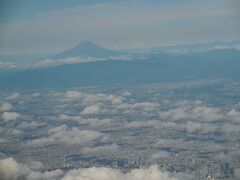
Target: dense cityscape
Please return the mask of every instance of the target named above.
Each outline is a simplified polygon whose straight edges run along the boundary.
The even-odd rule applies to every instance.
[[[184,179],[232,179],[239,176],[240,158],[239,143],[240,123],[240,85],[239,81],[220,79],[203,81],[153,84],[134,86],[122,86],[118,85],[77,88],[62,90],[47,89],[41,92],[24,91],[12,92],[1,92],[1,125],[0,154],[1,158],[12,157],[18,162],[25,164],[38,163],[44,166],[44,171],[51,171],[59,169],[65,172],[72,169],[95,167],[105,167],[119,169],[123,172],[128,172],[133,169],[140,168],[145,168],[155,165],[159,167],[162,171],[166,171]]]

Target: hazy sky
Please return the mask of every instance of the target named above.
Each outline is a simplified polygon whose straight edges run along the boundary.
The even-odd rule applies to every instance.
[[[149,47],[160,46],[166,44],[178,44],[185,43],[204,42],[220,40],[231,40],[240,39],[240,0],[203,0],[199,1],[195,0],[117,0],[45,0],[1,0],[0,5],[0,54],[20,54],[57,52],[71,47],[83,41],[92,41],[103,46],[114,49],[144,48]]]

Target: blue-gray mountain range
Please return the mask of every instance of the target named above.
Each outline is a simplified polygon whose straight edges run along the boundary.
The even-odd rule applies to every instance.
[[[83,86],[101,85],[116,84],[135,84],[167,82],[173,82],[194,80],[214,78],[229,78],[240,79],[240,51],[233,49],[226,49],[224,50],[214,50],[205,52],[184,54],[180,55],[163,53],[149,55],[146,59],[142,60],[136,58],[129,61],[116,61],[112,60],[93,62],[74,64],[66,64],[52,67],[37,69],[27,70],[15,73],[10,73],[0,80],[0,86],[5,89],[24,88],[32,89],[37,88],[57,88]],[[89,42],[85,42],[71,49],[57,55],[53,58],[62,58],[78,56],[83,56],[104,57],[118,55],[122,53],[110,50],[98,46]]]

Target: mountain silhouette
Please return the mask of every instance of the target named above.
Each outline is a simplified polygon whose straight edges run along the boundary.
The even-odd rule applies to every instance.
[[[79,56],[96,57],[104,58],[112,56],[120,55],[120,52],[115,51],[104,48],[97,45],[91,42],[87,41],[85,42],[83,42],[74,47],[63,52],[54,56],[54,58],[66,58]]]

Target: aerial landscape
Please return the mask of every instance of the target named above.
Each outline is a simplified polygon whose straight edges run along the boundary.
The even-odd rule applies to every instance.
[[[46,0],[23,0],[20,4],[17,0],[5,1],[1,2],[0,37],[0,180],[199,180],[211,179],[222,180],[240,180],[240,20],[240,4],[238,0],[186,1],[161,1],[129,0],[117,1],[113,0],[93,1],[78,0],[74,1],[54,0],[50,2]]]

